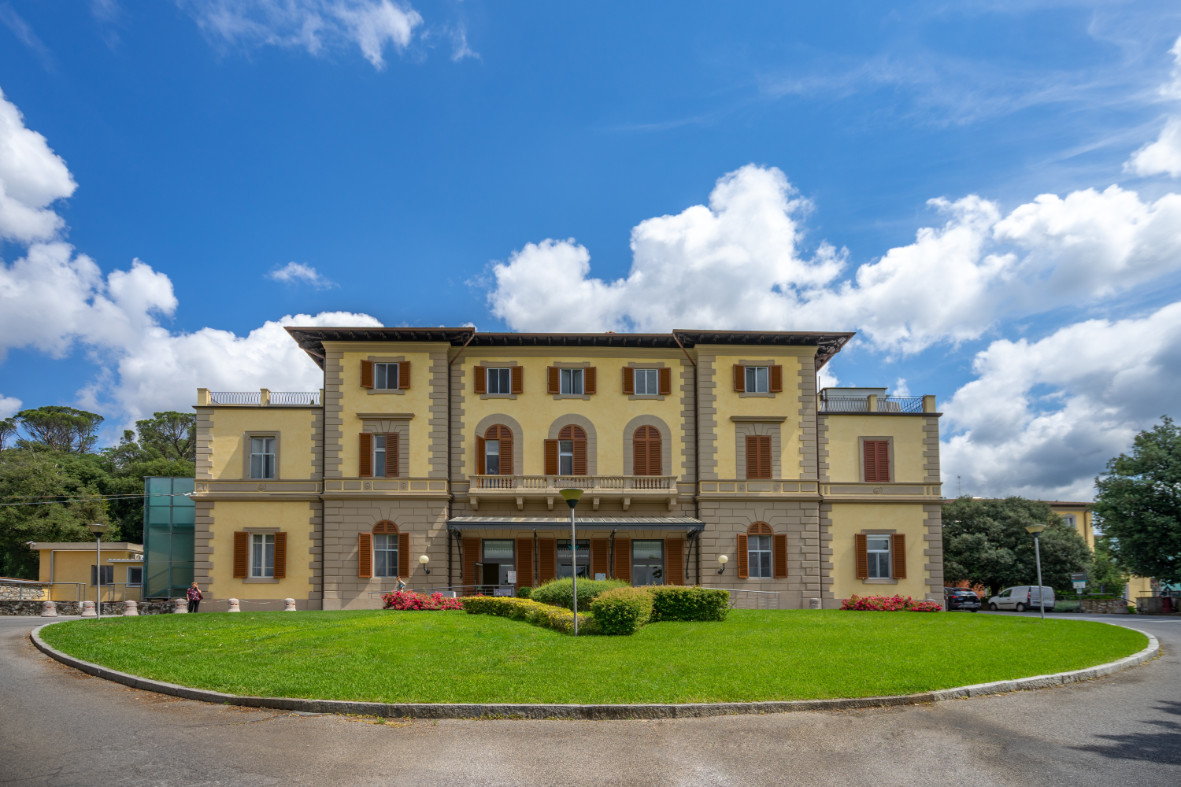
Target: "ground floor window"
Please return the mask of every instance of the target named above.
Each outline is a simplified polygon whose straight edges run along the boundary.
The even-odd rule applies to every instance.
[[[398,557],[398,533],[389,534],[374,534],[374,576],[387,578],[397,576],[399,562]]]
[[[868,563],[868,578],[891,579],[891,537],[887,535],[869,535],[866,539],[866,543]]]
[[[748,545],[749,577],[756,578],[769,578],[773,577],[772,568],[772,535],[748,535]]]
[[[632,584],[636,586],[664,584],[664,542],[660,540],[633,540],[632,545]]]
[[[109,565],[101,567],[101,583],[105,585],[113,584],[114,578],[114,567]],[[96,584],[96,575],[95,566],[91,565],[90,582],[92,586]]]
[[[250,538],[251,569],[249,574],[253,578],[274,578],[274,557],[275,537],[274,533],[251,533]]]
[[[501,540],[491,539],[484,539],[482,545],[482,557],[480,577],[482,584],[486,587],[488,592],[494,595],[514,595],[513,584],[510,580],[510,573],[515,572],[515,564],[514,541],[510,539]]]
[[[574,575],[572,568],[571,541],[567,539],[557,541],[556,551],[557,555],[557,578],[568,578]],[[577,568],[577,577],[582,578],[588,578],[590,566],[590,541],[579,539],[576,543],[576,549],[574,555]]]
[[[130,587],[142,587],[142,567],[128,567],[127,570],[126,584]]]

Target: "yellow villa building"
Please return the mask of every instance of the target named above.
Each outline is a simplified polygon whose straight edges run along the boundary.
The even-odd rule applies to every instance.
[[[504,593],[569,575],[623,579],[634,584],[698,584],[739,590],[740,603],[834,607],[847,596],[884,593],[941,600],[943,586],[938,421],[934,397],[891,397],[882,389],[816,389],[816,373],[854,334],[680,330],[662,334],[486,333],[469,328],[287,328],[293,339],[324,371],[319,392],[198,392],[195,573],[211,610],[232,596],[249,609],[275,608],[291,597],[302,610],[374,608],[400,575],[413,590]],[[580,488],[575,549],[570,548],[570,512],[558,492]]]

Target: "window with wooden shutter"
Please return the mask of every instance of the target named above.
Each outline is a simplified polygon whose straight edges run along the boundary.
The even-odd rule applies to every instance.
[[[683,585],[685,580],[684,553],[684,538],[667,538],[665,542],[665,573],[664,580],[667,585]]]
[[[486,367],[482,365],[478,365],[473,368],[473,394],[480,395],[486,394],[487,390],[487,374]]]
[[[615,543],[614,578],[631,583],[631,539],[627,538],[616,538]]]
[[[474,592],[474,587],[481,581],[476,575],[476,563],[480,561],[481,557],[482,539],[466,537],[461,539],[462,560],[461,565],[462,582],[464,593]]]
[[[546,441],[546,467],[550,467],[549,462],[550,443],[554,442],[554,472],[550,473],[547,468],[547,474],[561,474],[586,475],[588,471],[586,433],[580,426],[570,425],[561,429],[557,441]],[[563,468],[561,462],[561,445],[564,441],[568,443],[567,449],[572,453],[567,454],[569,467]]]
[[[891,537],[891,557],[893,576],[894,579],[907,579],[905,547],[905,538],[904,534],[893,534]]]
[[[891,479],[889,456],[889,440],[863,440],[863,445],[865,482],[888,483]]]
[[[591,395],[595,394],[597,390],[596,385],[596,367],[586,367],[584,370],[584,378],[583,382],[584,386],[584,395]]]
[[[238,579],[244,579],[248,577],[249,565],[249,534],[244,531],[236,531],[233,535],[233,578]]]
[[[773,393],[782,392],[783,388],[782,377],[782,365],[773,365],[770,367],[769,380],[769,391]]]
[[[746,392],[746,367],[743,365],[735,364],[733,367],[733,380],[735,392]]]
[[[768,479],[772,478],[771,435],[746,435],[746,479]]]
[[[855,544],[856,579],[867,579],[869,574],[867,536],[863,534],[854,534]]]
[[[671,379],[672,370],[668,368],[660,368],[658,371],[658,387],[659,395],[670,395],[672,386]]]
[[[486,439],[482,436],[476,435],[476,471],[477,475],[482,475],[486,474]]]
[[[274,534],[274,570],[273,577],[276,579],[284,579],[286,575],[287,541],[287,533],[281,531]]]
[[[533,543],[531,538],[517,538],[516,543],[515,566],[517,577],[516,588],[533,587]]]
[[[385,464],[384,471],[386,477],[393,478],[398,477],[399,473],[399,435],[396,433],[387,433],[385,436]]]
[[[744,579],[749,577],[749,567],[748,538],[746,534],[741,533],[737,535],[736,550],[737,576]]]
[[[361,433],[359,437],[359,477],[372,477],[373,473],[372,464],[372,435],[368,433]]]
[[[409,534],[401,531],[398,535],[399,561],[399,576],[404,578],[409,576],[411,572],[411,566],[409,542]]]
[[[609,539],[603,538],[592,538],[590,542],[590,569],[592,578],[601,573],[605,576],[609,576],[609,551],[610,543]]]
[[[626,395],[633,395],[635,391],[635,369],[632,367],[623,367],[623,393]]]
[[[408,389],[410,386],[410,361],[403,361],[398,363],[398,389]]]
[[[652,426],[641,426],[633,433],[633,475],[661,475],[662,451],[661,436],[659,430]]]
[[[560,368],[552,366],[547,368],[547,392],[550,394],[560,394]]]
[[[371,533],[362,532],[358,534],[358,578],[372,578],[373,574],[373,537]]]
[[[511,394],[519,394],[523,392],[523,367],[519,366],[511,367],[510,378]]]
[[[513,475],[513,436],[511,430],[506,425],[493,425],[487,429],[483,437],[477,437],[477,473],[493,475]],[[489,456],[489,441],[496,441],[496,451],[493,457]],[[492,458],[496,459],[495,463],[490,462]]]
[[[556,539],[542,538],[537,541],[538,549],[538,582],[542,584],[556,578]]]
[[[784,578],[788,576],[787,548],[787,538],[786,534],[773,534],[773,554],[774,578]]]
[[[549,475],[557,475],[559,463],[558,441],[548,439],[544,441],[544,474]]]
[[[370,389],[374,388],[374,362],[362,359],[360,370],[360,383],[361,387]]]

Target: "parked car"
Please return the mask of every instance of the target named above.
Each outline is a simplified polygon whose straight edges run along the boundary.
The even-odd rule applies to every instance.
[[[1054,590],[1046,585],[1042,587],[1040,592],[1038,586],[1015,586],[1004,589],[998,594],[989,599],[988,604],[989,610],[1013,610],[1019,612],[1027,610],[1039,609],[1041,600],[1040,594],[1044,592],[1045,610],[1050,611],[1054,610],[1055,600]]]
[[[968,610],[975,612],[979,610],[981,606],[980,600],[976,593],[968,589],[962,588],[952,588],[948,587],[944,588],[945,608],[948,611],[959,610]]]

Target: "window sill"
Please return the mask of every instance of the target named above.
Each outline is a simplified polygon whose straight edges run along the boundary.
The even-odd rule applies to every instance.
[[[778,394],[775,392],[739,392],[739,398],[769,398],[773,399]]]
[[[249,577],[242,580],[244,584],[279,584],[280,580],[274,578],[256,577]]]
[[[574,399],[589,400],[591,395],[584,394],[550,394],[554,400],[567,399]]]
[[[504,393],[487,393],[485,394],[480,394],[479,397],[482,400],[494,399],[507,400],[516,400],[520,394]]]
[[[374,395],[389,394],[404,395],[409,389],[384,389],[372,388],[370,389],[365,389],[368,395]]]
[[[894,585],[898,584],[898,580],[893,578],[867,578],[860,581],[864,584],[885,584]]]

